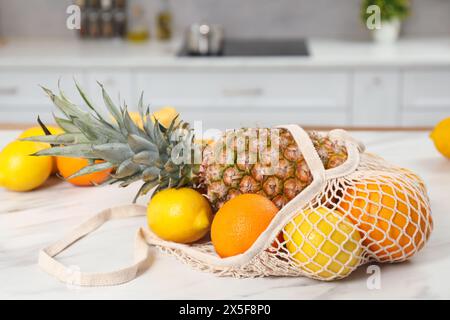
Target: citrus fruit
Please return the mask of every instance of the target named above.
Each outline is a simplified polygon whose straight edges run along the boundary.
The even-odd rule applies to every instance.
[[[286,247],[302,270],[326,280],[330,280],[334,278],[346,276],[358,266],[362,252],[361,247],[359,243],[361,239],[358,231],[354,226],[352,222],[342,216],[339,212],[324,207],[320,207],[313,210],[308,209],[302,212],[298,215],[285,226],[283,234],[286,243]]]
[[[278,209],[270,200],[263,196],[255,194],[243,194],[235,197],[224,204],[216,214],[212,224],[211,233],[211,238],[215,249],[219,256],[224,257],[234,256],[243,253],[249,249],[257,239],[262,232],[267,228],[278,211]]]
[[[51,173],[53,162],[51,157],[43,157],[32,156],[30,155],[47,148],[47,144],[24,141],[14,141],[7,145],[0,154],[0,185],[12,191],[30,191],[42,185],[47,179]]]
[[[402,261],[411,256],[423,246],[431,231],[432,222],[431,216],[423,204],[418,202],[418,196],[410,187],[402,186],[391,177],[381,177],[380,182],[369,178],[353,186],[348,187],[344,194],[340,207],[345,212],[349,213],[349,217],[363,234],[363,245],[373,258],[381,262],[388,262]]]
[[[102,183],[107,180],[112,169],[107,169],[102,171],[81,176],[69,179],[68,178],[83,168],[89,165],[88,160],[81,158],[71,158],[58,156],[56,159],[57,166],[59,174],[65,179],[72,184],[78,186],[91,186]],[[94,163],[100,163],[104,161],[97,161]]]
[[[19,135],[18,139],[22,139],[30,137],[41,136],[45,135],[45,133],[43,129],[39,126],[35,126],[28,129],[24,131]],[[53,135],[63,134],[64,132],[61,128],[54,126],[46,126],[49,131]],[[53,157],[53,163],[52,174],[56,174],[57,172],[56,157]],[[48,143],[46,148],[50,148],[50,146]]]
[[[173,120],[177,116],[179,115],[175,108],[168,106],[160,109],[154,112],[151,116],[151,119],[154,123],[156,118],[158,121],[163,127],[168,128],[171,124]],[[138,127],[142,129],[143,127],[143,120],[139,112],[129,112],[129,115],[132,120]],[[114,121],[115,123],[115,119],[113,119]]]
[[[140,128],[142,129],[143,127],[143,120],[139,112],[129,112],[130,117],[135,124]]]
[[[424,180],[415,173],[405,168],[399,168],[399,171],[408,179],[410,183],[413,183],[418,187],[424,192],[425,192],[426,194],[427,190]]]
[[[212,219],[212,211],[208,201],[198,192],[189,188],[183,188],[179,189],[166,189],[157,193],[150,202],[147,209],[147,218],[149,227],[156,235],[162,239],[179,243],[192,243],[202,238],[208,233]]]
[[[45,135],[45,133],[41,127],[40,126],[36,126],[28,129],[24,131],[20,134],[18,138],[21,139],[30,137],[39,136]],[[46,126],[52,135],[63,134],[64,132],[61,128],[54,126]]]
[[[434,129],[431,133],[430,136],[434,143],[438,151],[443,155],[448,158],[450,158],[450,117],[443,120],[436,125]]]
[[[154,123],[156,118],[158,121],[163,127],[168,128],[171,124],[172,122],[179,114],[175,108],[168,106],[166,106],[154,112],[152,116],[152,120]]]

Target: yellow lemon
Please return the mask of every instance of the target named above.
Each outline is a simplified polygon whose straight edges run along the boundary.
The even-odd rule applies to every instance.
[[[212,220],[212,211],[208,201],[198,192],[192,189],[185,188],[179,189],[168,189],[161,191],[154,196],[150,202],[147,209],[147,216],[149,228],[158,236],[164,240],[182,243],[192,243],[204,237],[210,228]]]
[[[324,207],[320,207],[314,210],[305,210],[288,223],[284,229],[283,236],[286,242],[286,247],[298,264],[302,270],[315,275],[325,280],[329,280],[349,274],[359,263],[362,251],[360,244],[360,234],[353,226],[350,220],[345,218],[338,212]]]
[[[41,127],[40,126],[36,126],[28,129],[24,131],[20,134],[18,138],[21,139],[32,137],[45,135],[45,133]],[[47,126],[47,127],[53,136],[54,135],[63,134],[64,132],[65,131],[60,128],[55,126]],[[53,161],[52,174],[56,174],[57,172],[56,157],[53,157]],[[50,146],[49,144],[45,145],[48,146],[45,148],[49,148]]]
[[[158,121],[163,127],[168,128],[172,122],[179,114],[176,110],[175,108],[171,107],[168,106],[160,109],[154,112],[151,116],[151,119],[154,123],[156,118]],[[140,128],[142,129],[143,127],[143,120],[139,112],[129,112],[130,117],[135,124]]]
[[[439,122],[431,133],[430,136],[434,143],[438,151],[443,155],[448,158],[450,158],[450,117]]]
[[[45,133],[41,127],[39,126],[35,126],[37,127],[32,127],[24,131],[20,134],[18,138],[21,139],[30,137],[39,136],[45,135]],[[64,132],[61,128],[54,126],[47,126],[52,135],[63,134]]]
[[[135,124],[141,129],[143,129],[143,120],[139,112],[129,112],[130,117]]]
[[[32,154],[48,147],[48,145],[43,143],[15,141],[5,147],[0,154],[0,185],[12,191],[30,191],[42,185],[48,178],[52,170],[53,162],[51,157],[45,157],[29,156]]]
[[[175,108],[168,106],[166,106],[154,112],[152,116],[152,120],[154,123],[156,118],[158,121],[163,127],[168,128],[171,124],[172,122],[179,114]]]

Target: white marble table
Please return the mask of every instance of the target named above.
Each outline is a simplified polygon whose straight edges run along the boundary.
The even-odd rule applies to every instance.
[[[366,284],[368,276],[365,265],[344,280],[328,283],[302,278],[278,278],[244,279],[219,278],[209,274],[193,270],[174,259],[155,252],[152,266],[139,278],[122,286],[99,288],[78,288],[68,287],[39,270],[36,263],[38,250],[56,240],[98,211],[111,206],[129,203],[136,190],[137,185],[121,191],[115,187],[93,188],[77,188],[56,180],[50,182],[47,186],[31,193],[18,194],[0,190],[0,299],[24,298],[29,299],[94,299],[98,298],[117,299],[314,299],[357,299],[428,298],[435,299],[450,298],[450,162],[437,154],[426,132],[354,132],[354,136],[364,140],[370,151],[378,153],[389,160],[416,171],[423,177],[429,188],[435,226],[431,239],[423,251],[406,263],[381,266],[381,289],[369,290]],[[78,266],[83,272],[104,271],[128,264],[132,259],[132,250],[135,231],[138,227],[146,224],[145,218],[134,218],[110,223],[62,254],[60,258],[65,264]],[[18,133],[10,131],[0,131],[0,148]]]

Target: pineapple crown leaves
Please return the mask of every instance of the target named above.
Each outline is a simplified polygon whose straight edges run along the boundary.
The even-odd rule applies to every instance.
[[[192,164],[180,162],[172,159],[172,152],[177,144],[189,145],[194,141],[192,131],[187,123],[173,119],[169,127],[165,129],[156,119],[152,119],[149,106],[144,107],[142,92],[138,105],[138,110],[144,124],[140,128],[131,118],[126,105],[119,107],[114,103],[103,86],[99,83],[102,93],[104,103],[108,112],[104,115],[91,101],[75,80],[75,86],[87,108],[83,108],[72,103],[59,88],[59,94],[54,93],[49,89],[41,87],[64,117],[54,116],[55,122],[66,132],[58,135],[48,135],[44,124],[40,123],[47,135],[27,138],[22,140],[50,143],[52,147],[36,152],[35,156],[59,156],[84,158],[89,160],[89,165],[72,175],[68,179],[113,168],[114,172],[106,183],[110,184],[119,183],[121,187],[125,187],[134,182],[142,180],[144,182],[135,198],[148,192],[154,188],[158,191],[170,187],[181,187],[192,183],[193,172],[195,168]],[[177,136],[181,138],[175,141],[171,138],[177,130],[185,130],[183,134]],[[97,160],[103,160],[100,164]]]

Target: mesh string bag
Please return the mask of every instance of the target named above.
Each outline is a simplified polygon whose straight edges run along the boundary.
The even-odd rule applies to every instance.
[[[132,280],[141,272],[149,255],[146,245],[156,246],[160,251],[174,256],[191,267],[221,276],[244,277],[285,276],[302,276],[327,281],[344,278],[361,265],[371,262],[401,262],[411,257],[423,247],[430,235],[433,226],[429,201],[424,183],[415,173],[387,162],[378,156],[365,152],[364,146],[352,138],[343,130],[333,130],[328,133],[330,138],[346,147],[348,156],[346,162],[335,168],[326,170],[308,134],[298,125],[280,126],[290,131],[312,174],[313,182],[280,210],[267,228],[246,252],[236,256],[221,258],[217,255],[211,242],[206,242],[188,245],[164,241],[147,229],[141,228],[137,234],[136,241],[135,264],[121,270],[103,274],[79,274],[75,280],[71,277],[70,282],[81,285],[110,285],[122,283]],[[127,206],[107,210],[84,224],[63,240],[41,251],[39,260],[41,268],[67,283],[66,268],[53,257],[80,238],[91,232],[110,219],[145,214],[145,207]]]

